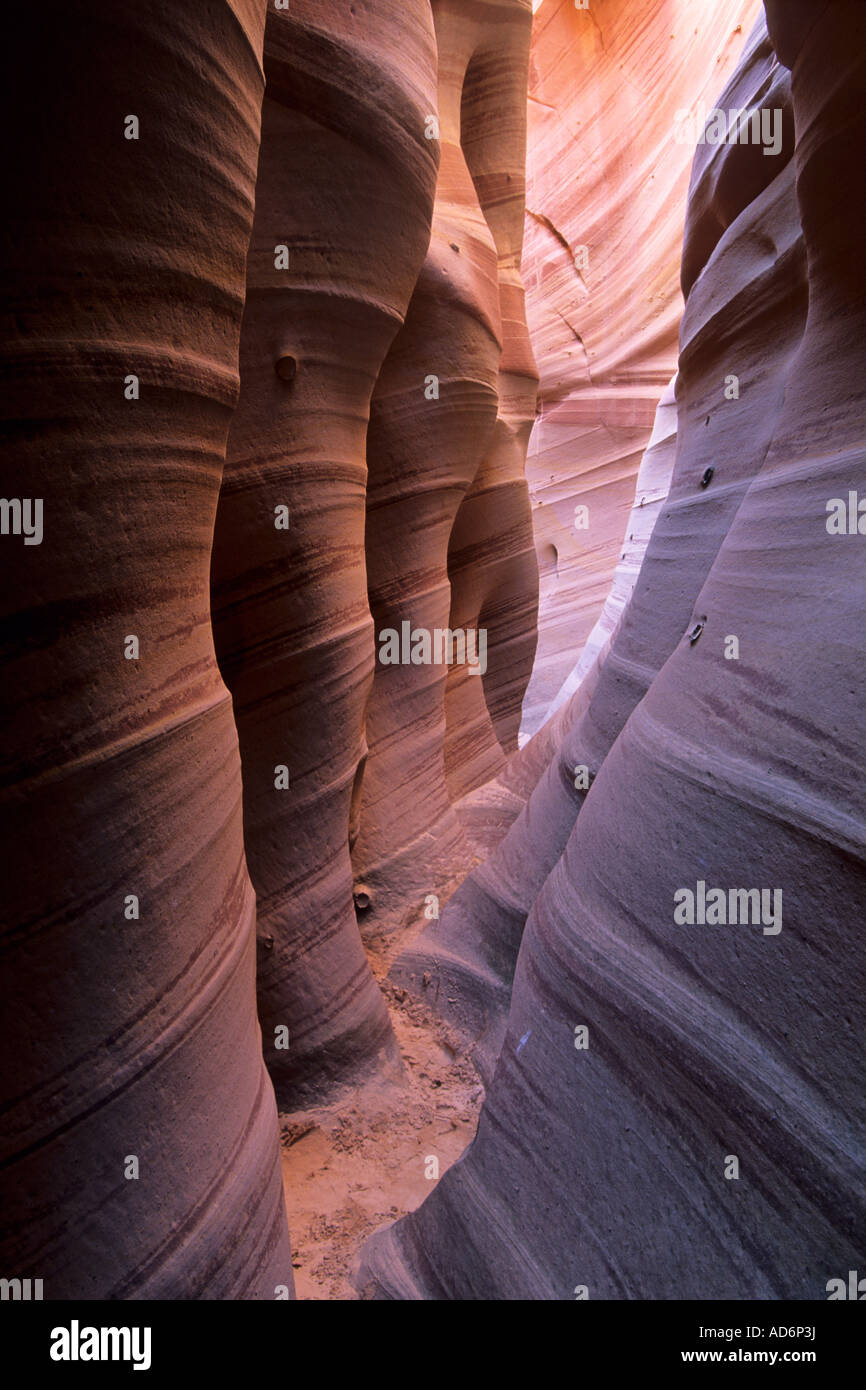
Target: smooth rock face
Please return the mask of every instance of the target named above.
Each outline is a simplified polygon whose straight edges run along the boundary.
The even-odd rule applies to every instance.
[[[393,1047],[386,1009],[364,955],[355,915],[349,836],[356,823],[365,747],[364,718],[373,676],[374,646],[365,575],[365,443],[370,400],[378,372],[404,317],[429,241],[438,147],[424,136],[428,115],[436,112],[434,32],[426,0],[381,0],[356,6],[348,26],[343,4],[293,0],[290,12],[269,12],[265,40],[266,95],[241,351],[241,397],[231,434],[214,540],[213,571],[214,634],[221,670],[232,692],[243,766],[245,845],[258,903],[258,994],[266,1057],[282,1103],[298,1104],[370,1066]]]
[[[420,1209],[368,1243],[359,1282],[372,1296],[443,1298],[825,1298],[826,1281],[855,1266],[866,1238],[862,1181],[864,1104],[856,1029],[864,983],[862,939],[866,806],[862,737],[863,544],[856,522],[834,533],[835,501],[866,491],[866,300],[860,229],[866,206],[862,153],[866,130],[866,6],[831,0],[806,24],[800,6],[768,5],[770,35],[791,76],[797,155],[772,179],[772,159],[749,147],[700,148],[695,165],[683,280],[690,291],[682,332],[677,465],[669,506],[657,524],[640,579],[594,695],[598,701],[608,667],[615,678],[583,746],[605,754],[565,849],[534,901],[520,949],[507,1032],[475,1141]],[[784,108],[787,81],[754,34],[730,95],[749,90]],[[680,524],[677,572],[657,566],[661,620],[655,632],[643,583]],[[652,669],[675,613],[686,614],[685,630],[656,675]],[[725,916],[714,903],[690,925],[686,889],[697,900],[724,889]],[[755,180],[747,206],[733,161],[752,157]],[[616,660],[620,638],[646,654],[632,672]],[[739,376],[740,398],[724,398],[725,377]],[[609,750],[607,730],[636,706]],[[715,467],[699,497],[694,481]],[[753,918],[755,890],[769,894]]]
[[[525,297],[520,273],[525,202],[526,80],[532,13],[527,0],[490,1],[480,8],[468,58],[460,108],[460,134],[466,161],[497,252],[502,350],[498,365],[499,410],[489,446],[455,520],[448,553],[452,628],[481,628],[486,635],[486,667],[480,682],[464,664],[448,671],[446,770],[451,796],[462,796],[485,783],[501,766],[501,754],[516,751],[521,708],[535,657],[538,579],[525,468],[526,451],[536,408],[537,376],[526,323]],[[446,9],[464,10],[449,0]]]
[[[370,937],[412,924],[470,860],[454,803],[497,773],[516,744],[521,701],[531,672],[535,643],[537,574],[524,465],[537,381],[526,328],[520,267],[523,228],[526,80],[531,20],[528,4],[505,0],[467,6],[460,0],[436,0],[433,6],[438,54],[441,159],[430,247],[406,318],[380,373],[373,399],[369,432],[366,546],[370,603],[376,634],[376,672],[367,712],[368,754],[361,793],[360,832],[353,854],[356,876],[371,890],[372,904],[361,920]],[[405,623],[412,634],[458,631],[476,642],[459,665],[387,661],[387,633],[401,634]]]
[[[313,1105],[397,1059],[386,1009],[363,950],[430,919],[391,973],[461,1030],[489,1093],[475,1142],[416,1212],[372,1239],[357,1275],[362,1295],[380,1298],[816,1298],[861,1259],[866,1229],[861,1051],[866,784],[862,737],[866,519],[865,6],[861,0],[769,0],[742,49],[741,24],[756,0],[636,6],[613,0],[537,4],[528,257],[545,420],[535,444],[536,538],[524,468],[537,386],[520,275],[531,0],[290,0],[215,0],[202,15],[84,0],[67,26],[40,10],[19,15],[7,92],[16,226],[6,245],[5,377],[13,386],[1,487],[3,724],[0,824],[4,847],[0,1274],[43,1281],[46,1299],[269,1299],[293,1296],[273,1097],[256,1012],[256,946],[265,1056],[285,1106]],[[679,362],[672,349],[680,227],[671,214],[692,151],[672,138],[677,111],[706,99],[779,127],[772,155],[754,138],[696,148],[682,248]],[[382,631],[484,631],[484,670],[381,661]],[[536,647],[537,543],[543,572],[542,644],[525,728],[549,719],[519,751],[518,727]],[[589,505],[589,545],[572,526],[575,502]],[[443,912],[438,901],[492,847]]]
[[[392,979],[412,993],[433,1001],[433,1007],[461,1030],[472,1047],[474,1060],[485,1079],[490,1077],[504,1037],[513,974],[526,917],[537,892],[562,851],[584,797],[577,788],[589,786],[589,766],[579,762],[580,739],[572,732],[591,725],[587,709],[599,682],[614,637],[619,631],[623,610],[639,576],[640,564],[634,561],[635,552],[641,557],[670,487],[676,452],[676,406],[672,382],[657,412],[657,425],[639,471],[637,498],[629,524],[629,541],[597,629],[597,640],[582,657],[574,673],[576,689],[509,767],[506,783],[520,798],[518,815],[505,825],[487,859],[467,877],[445,907],[440,921],[431,924],[414,944],[399,956],[391,972]],[[576,745],[573,756],[566,743]]]
[[[620,555],[642,454],[647,447],[658,401],[675,370],[682,299],[679,290],[682,218],[696,137],[678,139],[677,113],[711,106],[739,58],[743,41],[760,10],[759,0],[690,0],[687,6],[666,3],[636,4],[629,0],[593,0],[586,10],[564,0],[543,0],[535,15],[530,72],[525,271],[529,325],[540,374],[539,411],[527,465],[541,580],[538,656],[523,716],[524,735],[535,733],[601,612]]]
[[[394,966],[394,977],[416,993],[425,974],[438,1007],[479,1041],[476,1060],[487,1074],[497,1057],[523,925],[536,895],[562,853],[588,789],[625,722],[689,625],[695,601],[747,486],[763,462],[776,422],[791,355],[803,334],[807,296],[805,258],[795,198],[789,73],[776,62],[762,18],[750,37],[737,70],[718,102],[723,109],[781,110],[785,135],[778,157],[756,152],[765,187],[745,208],[717,191],[739,187],[738,167],[751,174],[756,156],[751,145],[698,146],[685,238],[686,253],[702,239],[706,261],[690,291],[682,324],[676,434],[659,422],[660,439],[646,453],[643,469],[674,471],[624,615],[606,655],[538,740],[543,746],[553,740],[546,767],[525,808],[493,853],[461,886],[441,916]],[[645,497],[639,489],[636,512]]]
[[[14,385],[1,493],[43,499],[42,543],[2,535],[3,776],[2,785],[4,1002],[0,1048],[4,1105],[0,1264],[4,1277],[42,1278],[45,1299],[268,1298],[292,1289],[292,1267],[282,1198],[274,1098],[263,1064],[254,990],[254,898],[243,860],[240,768],[230,702],[215,663],[208,609],[209,548],[229,422],[237,391],[237,356],[259,134],[263,4],[211,3],[206,16],[166,2],[125,6],[89,0],[64,24],[42,6],[17,15],[12,73],[3,85],[16,114],[8,171],[15,198],[16,231],[5,243],[4,376]]]
[[[676,374],[664,391],[657,408],[653,430],[638,471],[634,502],[626,528],[622,550],[603,609],[578,658],[550,705],[549,718],[569,703],[571,696],[580,691],[583,702],[590,697],[637,582],[658,516],[670,490],[677,450]]]

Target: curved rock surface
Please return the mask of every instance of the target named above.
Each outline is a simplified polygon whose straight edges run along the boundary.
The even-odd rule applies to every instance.
[[[759,0],[690,0],[689,4],[634,4],[627,0],[595,0],[584,10],[567,0],[543,0],[535,15],[530,74],[526,251],[528,320],[540,375],[539,412],[526,463],[541,576],[538,656],[524,711],[524,735],[535,733],[600,613],[620,556],[641,457],[648,444],[657,404],[676,367],[678,326],[682,310],[679,280],[683,217],[695,138],[677,140],[677,112],[711,106],[738,61],[744,38],[760,10]]]
[[[452,628],[482,630],[486,633],[487,664],[480,681],[464,665],[448,671],[446,772],[452,797],[462,796],[485,783],[501,766],[502,755],[516,750],[522,703],[535,657],[538,581],[528,489],[525,478],[526,451],[535,414],[538,380],[526,323],[525,295],[520,274],[524,224],[526,127],[525,97],[532,13],[527,0],[496,1],[481,8],[485,22],[478,26],[466,70],[460,112],[461,141],[478,198],[492,233],[498,259],[502,351],[499,363],[499,410],[491,441],[455,520],[448,555]]]
[[[0,1264],[4,1276],[43,1279],[45,1299],[268,1298],[293,1286],[281,1184],[274,1099],[262,1059],[254,989],[254,899],[243,858],[240,767],[230,702],[214,659],[207,595],[211,536],[230,417],[237,396],[237,356],[260,124],[264,5],[243,0],[210,4],[206,16],[159,0],[141,7],[83,0],[67,24],[41,6],[17,15],[13,74],[3,86],[14,105],[16,134],[7,170],[16,201],[16,233],[3,239],[7,313],[2,348],[10,445],[4,455],[2,493],[41,499],[44,532],[37,543],[2,535],[2,836],[11,869],[4,875],[2,1056],[3,1140]]]
[[[368,939],[410,925],[467,865],[469,853],[454,804],[499,771],[516,742],[520,707],[534,657],[537,575],[524,463],[537,383],[526,327],[520,267],[523,228],[526,83],[531,17],[524,0],[492,0],[467,7],[461,0],[436,0],[433,6],[439,62],[440,167],[430,248],[404,325],[385,362],[374,393],[368,442],[367,571],[379,657],[367,714],[367,758],[354,863],[372,903],[362,920]],[[484,633],[483,661],[468,665],[383,663],[382,634],[400,633],[405,622],[412,632]]]
[[[700,151],[694,170],[692,231],[708,257],[688,296],[680,367],[677,478],[669,507],[689,528],[678,552],[695,587],[664,607],[663,628],[677,607],[686,617],[683,634],[657,674],[646,659],[617,681],[626,706],[645,672],[651,683],[603,760],[565,848],[535,899],[520,949],[508,1027],[475,1142],[419,1210],[368,1242],[360,1281],[375,1297],[442,1298],[823,1298],[827,1279],[856,1265],[866,1234],[863,1194],[864,1106],[856,1028],[863,975],[861,908],[866,856],[866,783],[857,722],[862,699],[862,540],[856,522],[835,534],[827,513],[866,484],[864,284],[859,228],[866,197],[863,172],[866,6],[844,0],[814,7],[768,4],[771,38],[791,77],[797,144],[795,160],[769,184],[757,175],[761,149],[733,146]],[[756,33],[733,88],[757,82],[761,99],[782,103],[786,76],[766,61]],[[751,156],[758,186],[746,207],[747,178],[726,180],[725,163]],[[711,908],[689,923],[687,892]],[[715,237],[698,229],[709,205],[719,223]],[[740,375],[740,399],[723,399],[728,375]],[[693,484],[707,466],[716,468],[699,500]],[[799,218],[788,196],[794,167]],[[724,189],[740,191],[725,213]],[[617,710],[614,687],[601,712]],[[629,610],[640,604],[643,570]]]
[[[206,14],[86,1],[59,27],[43,9],[21,15],[5,85],[17,137],[9,156],[18,215],[4,257],[0,818],[11,867],[4,876],[0,1274],[42,1280],[47,1299],[271,1299],[293,1297],[273,1089],[289,1144],[328,1114],[333,1132],[319,1151],[324,1207],[351,1168],[352,1207],[334,1209],[342,1272],[403,1157],[423,1152],[452,1104],[470,1111],[452,1126],[446,1163],[461,1150],[482,1091],[453,1034],[462,1034],[488,1095],[474,1144],[431,1190],[428,1174],[388,1190],[411,1215],[377,1234],[363,1253],[364,1297],[426,1299],[823,1298],[828,1280],[858,1266],[865,1238],[862,894],[866,883],[862,548],[866,545],[866,7],[861,0],[769,0],[742,48],[755,0],[629,6],[610,0],[216,0]],[[536,9],[529,254],[545,426],[537,437],[535,538],[524,462],[537,396],[520,265],[531,9]],[[695,137],[673,138],[685,107],[740,111],[736,140],[700,142],[694,154],[680,272],[684,300],[677,365],[672,346],[679,230],[673,213]],[[383,657],[384,630],[486,637],[477,672]],[[397,1036],[453,1061],[441,1083],[406,1053],[430,1092],[396,1077]],[[525,699],[536,644],[537,543],[547,604],[533,692]],[[572,526],[576,502],[590,509],[588,531]]]
[[[663,393],[657,408],[653,429],[637,475],[634,504],[627,523],[623,547],[603,609],[578,658],[550,705],[550,717],[567,704],[579,690],[584,701],[590,697],[636,584],[657,518],[670,490],[676,456],[677,430],[676,374]]]
[[[646,468],[657,467],[656,448],[666,457],[677,448],[670,488],[653,530],[629,603],[605,659],[548,728],[538,735],[547,765],[526,806],[499,846],[459,889],[442,916],[398,961],[393,976],[416,993],[425,975],[438,1006],[478,1040],[477,1061],[488,1072],[498,1052],[515,962],[527,913],[564,848],[589,788],[624,724],[685,631],[698,593],[749,483],[763,462],[778,416],[784,382],[805,322],[807,292],[805,258],[794,192],[793,125],[787,118],[779,157],[765,157],[750,146],[698,146],[685,238],[686,258],[702,237],[705,258],[697,284],[683,283],[688,296],[681,332],[676,437],[666,434],[646,457]],[[790,75],[776,61],[762,19],[751,35],[735,75],[718,100],[723,109],[790,111]],[[744,208],[731,190],[745,188],[756,158],[765,186]],[[725,384],[734,355],[738,396]]]
[[[214,633],[220,668],[232,693],[244,774],[244,821],[247,858],[258,901],[258,993],[266,1056],[281,1102],[294,1105],[371,1066],[393,1047],[385,1003],[367,964],[355,916],[349,837],[356,821],[365,747],[364,720],[373,674],[374,648],[365,572],[366,433],[371,395],[383,360],[403,320],[428,243],[436,173],[437,142],[424,138],[427,118],[435,109],[435,41],[426,0],[376,0],[354,7],[350,26],[342,4],[294,0],[290,12],[268,13],[265,47],[266,95],[241,351],[241,396],[231,433],[215,534],[213,561]]]

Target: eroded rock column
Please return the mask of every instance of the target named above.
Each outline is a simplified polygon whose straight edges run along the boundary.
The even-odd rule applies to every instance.
[[[354,856],[358,875],[373,891],[365,931],[387,931],[413,923],[454,875],[464,870],[470,855],[452,805],[462,789],[447,776],[447,751],[458,738],[469,738],[476,754],[497,769],[504,760],[487,701],[516,738],[515,706],[528,679],[534,640],[533,579],[536,573],[522,460],[534,401],[535,379],[524,319],[519,267],[522,233],[525,88],[529,13],[523,4],[470,5],[437,2],[434,8],[439,63],[438,130],[442,154],[431,245],[405,324],[385,362],[373,400],[369,444],[367,564],[379,659],[366,723],[370,750],[365,773],[360,834]],[[414,634],[485,631],[485,676],[464,660],[450,669],[418,647],[416,663],[390,663],[384,633],[402,634],[404,622]],[[469,528],[475,547],[456,586],[448,550]]]
[[[14,89],[16,133],[10,156],[18,228],[4,247],[8,275],[2,365],[15,397],[5,410],[11,441],[2,463],[4,498],[26,496],[39,510],[38,533],[1,536],[3,673],[2,834],[10,868],[4,876],[2,1058],[3,1115],[2,1274],[42,1279],[45,1299],[274,1298],[291,1292],[292,1270],[281,1188],[274,1098],[262,1060],[254,987],[254,897],[242,857],[240,769],[231,704],[215,663],[207,601],[211,537],[230,415],[237,396],[237,356],[260,124],[264,4],[234,0],[191,15],[169,3],[121,6],[89,0],[65,23],[43,9],[21,11],[16,24]]]
[[[451,628],[484,631],[487,667],[480,679],[467,663],[450,669],[446,692],[446,776],[453,801],[497,776],[507,754],[516,750],[522,700],[531,675],[536,643],[538,575],[525,470],[526,452],[533,423],[538,380],[527,330],[524,291],[520,273],[525,203],[526,115],[525,98],[531,29],[531,6],[521,0],[492,0],[467,12],[475,21],[472,49],[464,72],[459,125],[466,162],[497,251],[502,350],[498,381],[499,407],[494,432],[455,520],[449,547],[448,566],[452,592]],[[452,1],[443,10],[461,9]]]
[[[365,751],[364,715],[373,675],[373,629],[367,601],[364,547],[367,425],[370,397],[385,354],[400,327],[428,244],[436,170],[436,143],[425,138],[426,118],[435,111],[435,45],[429,6],[422,0],[382,0],[353,6],[294,0],[290,12],[269,12],[265,45],[267,85],[241,356],[241,394],[216,527],[213,570],[214,631],[221,668],[233,695],[244,774],[244,827],[248,863],[258,899],[258,989],[266,1057],[283,1103],[298,1104],[370,1065],[392,1043],[385,1005],[367,964],[355,919],[349,837]]]

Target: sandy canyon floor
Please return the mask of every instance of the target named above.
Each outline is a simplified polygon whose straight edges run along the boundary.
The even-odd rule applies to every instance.
[[[385,996],[403,1064],[326,1106],[280,1116],[284,1189],[291,1237],[296,1291],[299,1300],[351,1300],[360,1297],[350,1281],[351,1268],[362,1243],[373,1231],[418,1207],[434,1186],[432,1157],[438,1160],[439,1178],[461,1155],[474,1135],[485,1091],[463,1045],[440,1018],[385,979],[394,952],[371,950],[371,964]]]

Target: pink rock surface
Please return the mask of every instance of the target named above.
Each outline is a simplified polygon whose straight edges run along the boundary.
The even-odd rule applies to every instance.
[[[342,4],[295,0],[289,12],[269,12],[265,43],[266,96],[241,352],[241,397],[231,435],[214,541],[213,594],[215,641],[222,671],[233,696],[244,774],[244,821],[247,858],[257,895],[258,993],[266,1057],[282,1103],[295,1105],[368,1068],[393,1047],[385,1003],[367,964],[355,917],[349,835],[365,753],[365,712],[373,676],[374,648],[365,573],[366,434],[371,394],[382,363],[403,319],[427,247],[436,173],[436,145],[425,138],[426,117],[435,107],[435,46],[431,17],[425,0],[380,0],[357,7],[347,28]],[[288,507],[288,529],[276,526],[278,507]],[[286,248],[288,265],[280,268],[280,245]]]
[[[827,504],[866,488],[864,278],[858,231],[866,201],[863,169],[866,7],[832,0],[815,13],[769,4],[770,36],[790,75],[796,131],[796,214],[787,167],[761,189],[734,175],[735,161],[764,158],[759,148],[728,146],[695,160],[694,209],[712,207],[719,225],[686,306],[680,363],[677,473],[668,508],[684,524],[677,556],[700,590],[677,594],[680,570],[667,567],[670,613],[685,604],[685,630],[605,756],[566,845],[535,899],[520,949],[506,1034],[475,1141],[418,1211],[369,1241],[359,1283],[379,1297],[572,1299],[579,1290],[591,1298],[824,1298],[828,1279],[856,1264],[866,1233],[862,1185],[864,1106],[857,1020],[862,1020],[862,897],[866,859],[866,798],[858,714],[862,706],[862,538],[856,525],[834,535]],[[769,892],[772,903],[759,919],[689,924],[674,914],[682,887]],[[783,105],[786,76],[765,57],[759,31],[749,43],[729,96],[756,87],[762,101]],[[705,468],[712,434],[715,472],[698,498],[686,478]],[[725,400],[721,390],[730,372],[741,377],[740,399]],[[664,515],[657,524],[631,607],[635,609]],[[640,673],[621,670],[624,701]],[[599,714],[615,711],[615,686]],[[708,167],[715,193],[703,203]]]
[[[262,1059],[254,986],[254,899],[243,858],[240,766],[230,700],[215,664],[208,603],[210,545],[227,432],[238,389],[237,357],[259,133],[264,6],[242,0],[211,4],[205,16],[168,3],[123,6],[88,0],[67,24],[40,6],[17,16],[12,94],[17,118],[10,174],[15,190],[15,233],[5,241],[4,412],[13,443],[3,457],[2,493],[43,499],[45,535],[32,547],[11,533],[1,537],[3,658],[2,835],[9,870],[4,874],[2,1056],[3,1133],[0,1265],[4,1276],[42,1279],[44,1299],[268,1299],[293,1287],[273,1094]]]
[[[866,448],[866,172],[866,7],[861,0],[766,0],[691,4],[501,0],[218,1],[200,16],[86,0],[65,28],[42,10],[21,15],[10,79],[16,218],[4,260],[8,451],[0,462],[3,674],[4,1009],[0,1026],[0,1274],[44,1281],[46,1299],[269,1299],[293,1296],[272,1081],[285,1108],[345,1106],[363,1162],[365,1104],[376,1094],[375,1149],[399,1059],[377,974],[410,933],[384,987],[433,1056],[462,1036],[488,1094],[474,1142],[418,1209],[368,1242],[356,1281],[364,1297],[417,1299],[823,1298],[829,1280],[858,1265],[866,1234],[862,1065],[866,777],[862,744]],[[382,661],[383,630],[485,632],[485,670]],[[537,386],[521,274],[530,58],[529,314],[541,360],[543,416],[534,447],[535,535],[525,461]],[[756,117],[737,142],[676,143],[677,117],[703,101]],[[394,1120],[404,1155],[425,1118],[409,1100]],[[726,907],[693,923],[676,905],[691,895]],[[21,536],[22,491],[38,501],[38,538]],[[478,1102],[472,1068],[457,1058],[463,1097]],[[538,592],[542,566],[541,646],[531,692]],[[763,114],[780,139],[770,155],[757,139]]]
[[[538,418],[529,449],[528,469],[541,580],[538,656],[524,712],[524,733],[535,733],[600,613],[620,556],[641,457],[649,441],[657,403],[676,366],[678,325],[682,309],[679,280],[683,222],[694,140],[676,142],[676,113],[712,104],[737,62],[744,38],[760,9],[758,0],[696,0],[636,5],[623,0],[593,0],[588,9],[577,9],[571,0],[544,0],[535,13],[530,73],[527,212],[525,257],[528,319],[540,376]]]
[[[432,664],[385,664],[379,657],[367,713],[367,755],[354,864],[372,900],[362,919],[369,939],[420,920],[428,895],[439,895],[471,861],[454,804],[504,767],[506,751],[516,747],[520,705],[530,674],[535,644],[537,574],[524,465],[537,381],[528,340],[519,270],[523,230],[525,131],[524,104],[531,18],[527,4],[503,0],[468,7],[453,0],[439,0],[433,5],[439,61],[438,114],[442,153],[430,248],[406,319],[376,383],[368,440],[367,571],[378,653],[386,632],[483,631],[486,671]]]
[[[746,207],[731,193],[706,200],[705,189],[746,189],[755,158],[752,146],[698,147],[686,233],[686,253],[702,239],[707,260],[689,294],[681,330],[682,347],[677,385],[677,432],[661,445],[674,471],[627,606],[605,659],[535,739],[545,766],[525,808],[485,863],[472,873],[448,905],[440,923],[432,924],[394,968],[395,978],[416,992],[425,975],[439,1003],[479,1043],[478,1061],[488,1072],[496,1058],[523,923],[538,891],[562,853],[588,789],[631,712],[681,638],[698,593],[748,484],[762,464],[775,425],[791,354],[802,333],[806,309],[805,258],[794,195],[793,123],[785,120],[786,141],[776,159],[757,155],[765,187]],[[751,36],[735,74],[719,101],[726,108],[790,110],[789,76],[777,63],[761,22]],[[748,306],[750,331],[740,333],[736,348],[739,397],[726,399],[731,340]],[[761,258],[753,253],[757,242],[765,249]]]

